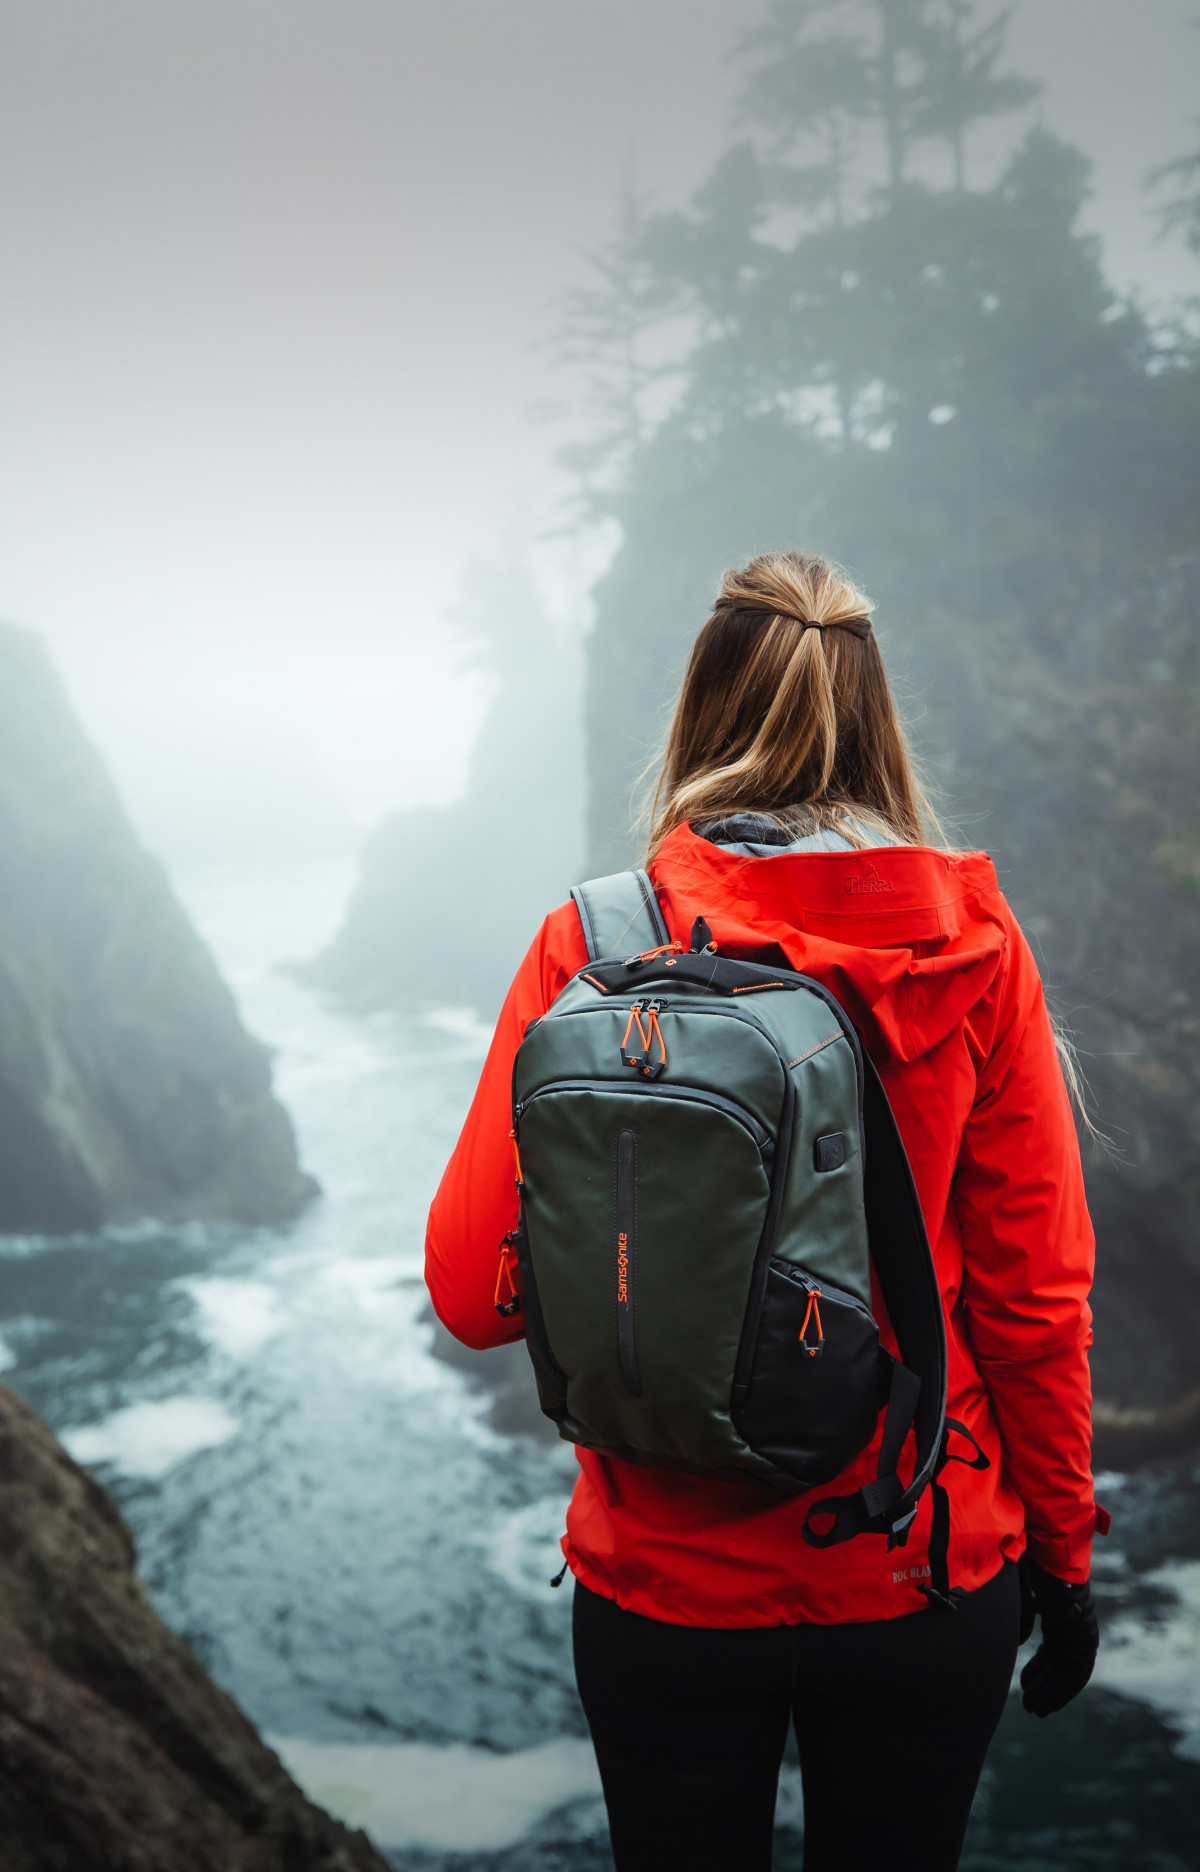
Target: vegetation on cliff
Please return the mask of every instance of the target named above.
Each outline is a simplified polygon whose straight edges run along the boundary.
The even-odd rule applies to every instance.
[[[272,1093],[269,1054],[243,1030],[231,995],[158,864],[138,843],[103,764],[74,717],[62,686],[38,640],[18,629],[0,625],[0,1149],[0,1232],[69,1232],[148,1217],[269,1222],[297,1213],[317,1187],[300,1169],[290,1121]]]

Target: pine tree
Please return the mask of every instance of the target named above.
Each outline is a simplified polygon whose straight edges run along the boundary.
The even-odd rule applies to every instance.
[[[977,17],[965,0],[774,0],[763,25],[740,43],[750,67],[740,108],[746,139],[725,154],[684,214],[623,218],[618,265],[602,255],[603,291],[589,302],[589,315],[618,347],[631,329],[673,317],[691,340],[684,368],[676,378],[689,419],[710,431],[739,409],[776,407],[841,447],[885,441],[900,392],[881,370],[880,332],[934,318],[925,335],[944,334],[951,232],[933,223],[964,224],[967,217],[947,196],[906,177],[917,146],[941,139],[952,152],[956,195],[963,198],[964,144],[972,127],[986,116],[1021,106],[1036,87],[1001,74],[1004,16]],[[923,275],[893,252],[901,235],[929,246]],[[620,425],[599,423],[595,447],[613,452]],[[644,383],[631,400],[645,409]]]
[[[560,365],[584,367],[583,402],[590,433],[562,451],[564,462],[581,478],[585,507],[603,505],[602,491],[618,480],[647,434],[651,419],[649,405],[652,392],[676,367],[672,359],[653,356],[650,337],[678,309],[679,293],[663,268],[652,263],[646,238],[649,207],[636,188],[631,169],[626,173],[620,194],[616,229],[607,244],[587,256],[591,280],[565,294],[554,348]]]
[[[945,142],[951,152],[956,189],[965,187],[965,147],[968,130],[982,119],[1016,110],[1036,96],[1039,87],[1023,77],[999,72],[1007,26],[1006,12],[978,18],[971,0],[773,0],[764,24],[743,36],[740,50],[753,63],[742,104],[743,122],[757,122],[778,151],[815,150],[815,159],[793,168],[791,178],[797,199],[832,207],[835,220],[843,223],[855,181],[873,178],[894,195],[905,182],[914,150],[927,141]]]
[[[867,123],[872,113],[872,60],[862,22],[834,0],[774,0],[764,24],[742,36],[738,53],[753,64],[738,107],[741,126],[753,131],[775,163],[771,179],[779,200],[796,205],[818,222],[827,217],[839,228],[847,223]]]
[[[963,151],[980,120],[1026,103],[1034,87],[1004,73],[1004,15],[963,0],[774,0],[763,26],[740,46],[749,67],[741,117],[744,139],[725,153],[686,211],[627,223],[636,296],[600,308],[600,323],[619,336],[640,318],[670,316],[688,341],[673,363],[672,396],[653,419],[626,417],[623,466],[607,480],[601,504],[637,537],[639,514],[695,495],[695,472],[737,510],[751,502],[742,459],[770,461],[772,511],[824,516],[826,542],[861,562],[869,540],[884,541],[897,593],[908,563],[971,609],[985,612],[1003,590],[1017,607],[1040,592],[1027,626],[1043,644],[1064,639],[1083,592],[1103,592],[1125,526],[1137,514],[1146,542],[1185,537],[1183,477],[1152,483],[1127,471],[1147,422],[1173,434],[1176,460],[1188,456],[1181,420],[1195,379],[1195,351],[1168,351],[1105,282],[1096,243],[1076,228],[1087,184],[1086,163],[1041,129],[1024,138],[999,182],[985,190],[966,186]],[[941,141],[950,156],[948,187],[909,172],[919,145]],[[697,525],[711,535],[727,522],[711,509]],[[737,459],[742,477],[731,495],[724,467]],[[1065,527],[1079,549],[1065,561],[1060,545]],[[1107,445],[1120,428],[1124,451]]]
[[[1024,77],[996,70],[1003,53],[1008,23],[1007,11],[975,24],[970,0],[944,0],[924,26],[920,44],[925,66],[924,99],[911,120],[910,133],[915,141],[934,140],[948,144],[953,164],[954,187],[961,192],[966,186],[966,139],[969,128],[985,119],[1017,110],[1037,96],[1040,86]]]

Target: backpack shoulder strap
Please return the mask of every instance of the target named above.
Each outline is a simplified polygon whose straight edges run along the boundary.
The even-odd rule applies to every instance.
[[[912,1418],[917,1454],[915,1469],[898,1522],[915,1506],[935,1470],[943,1435],[947,1386],[947,1353],[944,1315],[935,1267],[909,1162],[886,1092],[875,1067],[864,1050],[864,1125],[867,1143],[864,1188],[871,1256],[904,1364],[914,1371],[922,1383]]]
[[[644,870],[629,870],[573,886],[571,894],[581,921],[589,962],[638,954],[669,943],[671,939],[650,878]]]
[[[945,1461],[947,1358],[944,1317],[935,1269],[907,1156],[885,1091],[874,1066],[864,1051],[865,1203],[872,1260],[903,1361],[893,1366],[877,1479],[848,1496],[821,1498],[810,1507],[802,1530],[805,1541],[816,1548],[837,1544],[866,1531],[886,1534],[889,1547],[904,1545],[925,1488],[934,1482]],[[935,1525],[929,1560],[933,1571],[931,1601],[952,1604],[945,1580],[948,1525],[944,1502]],[[916,1443],[914,1473],[907,1488],[897,1473],[901,1451],[910,1426]],[[813,1523],[823,1518],[832,1524],[820,1532]]]

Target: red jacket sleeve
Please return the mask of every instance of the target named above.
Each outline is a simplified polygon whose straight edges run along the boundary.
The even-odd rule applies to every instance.
[[[1036,963],[1015,921],[1010,917],[1007,955],[992,1003],[992,1030],[982,1051],[977,1096],[964,1136],[955,1176],[954,1197],[964,1248],[963,1298],[978,1366],[988,1389],[1002,1445],[1005,1471],[1025,1507],[1028,1546],[1034,1560],[1059,1577],[1077,1581],[1087,1578],[1097,1517],[1091,1476],[1090,1295],[1094,1265],[1094,1239],[1086,1205],[1077,1138]]]
[[[503,1320],[494,1307],[500,1243],[518,1219],[511,1131],[511,1080],[514,1057],[528,1023],[543,1014],[570,978],[588,959],[575,905],[567,904],[548,915],[520,966],[502,1008],[470,1110],[431,1207],[426,1233],[426,1282],[437,1314],[452,1335],[473,1348],[484,1349],[523,1337],[520,1315]]]

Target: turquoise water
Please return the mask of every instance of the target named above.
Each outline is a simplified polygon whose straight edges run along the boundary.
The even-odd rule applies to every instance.
[[[277,1081],[325,1197],[294,1226],[264,1231],[147,1228],[82,1240],[9,1243],[0,1262],[0,1360],[10,1381],[110,1486],[137,1535],[143,1573],[159,1608],[270,1737],[314,1796],[371,1831],[401,1865],[436,1872],[575,1872],[609,1866],[595,1773],[569,1670],[569,1593],[549,1589],[574,1464],[569,1450],[495,1432],[486,1391],[433,1356],[420,1269],[424,1213],[472,1090],[488,1035],[467,1011],[350,1022],[327,1012],[273,965],[312,952],[336,921],[348,878],[329,870],[233,871],[183,881],[186,900],[234,985],[249,1025],[277,1049]],[[1200,1492],[1186,1464],[1144,1477],[1106,1479],[1115,1527],[1100,1564],[1109,1633],[1100,1683],[1062,1716],[1040,1725],[1011,1707],[990,1761],[964,1863],[970,1872],[1115,1867],[1164,1872],[1200,1866]],[[780,1789],[777,1867],[798,1872],[802,1847],[798,1772],[789,1764]]]

